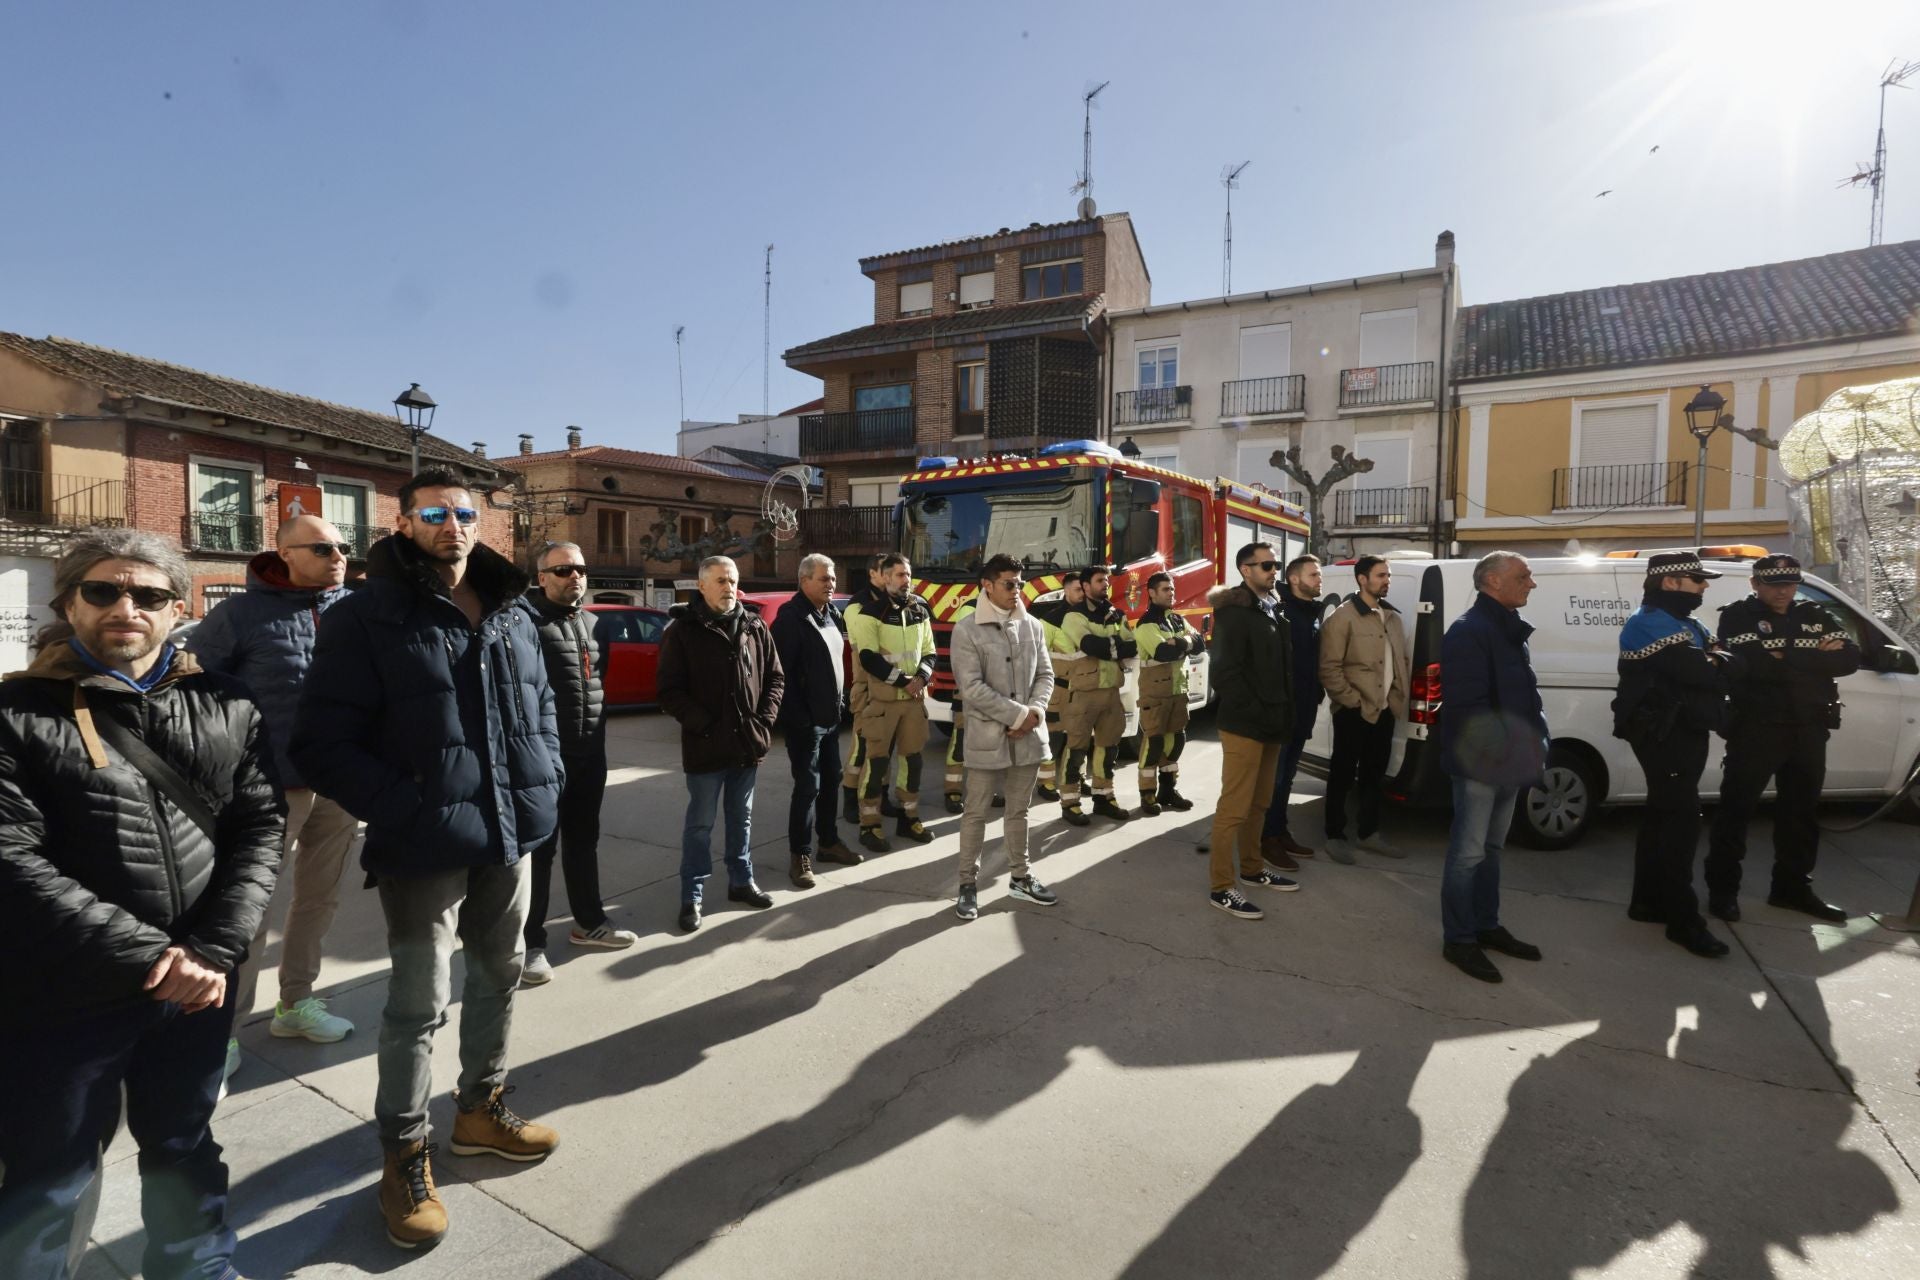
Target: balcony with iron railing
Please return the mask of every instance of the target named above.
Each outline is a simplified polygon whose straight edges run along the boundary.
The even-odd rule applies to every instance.
[[[10,469],[0,474],[0,519],[23,525],[29,524],[73,528],[125,525],[126,517],[124,480]]]
[[[1652,463],[1596,465],[1555,469],[1552,476],[1552,508],[1553,512],[1634,508],[1681,508],[1688,503],[1689,464],[1685,461],[1665,461]]]
[[[219,553],[257,553],[264,548],[264,519],[260,515],[221,511],[195,511],[185,517],[184,543],[191,550]]]
[[[915,446],[915,410],[911,407],[804,415],[799,422],[801,456],[812,459],[833,454],[887,452],[910,454]]]
[[[1428,521],[1431,492],[1428,488],[1343,488],[1335,491],[1334,526],[1343,528],[1424,526]]]
[[[1191,416],[1192,389],[1189,385],[1116,392],[1114,422],[1116,426],[1146,425],[1187,421]]]
[[[817,508],[798,511],[800,542],[803,547],[846,552],[875,552],[889,550],[893,544],[892,507],[876,505]]]
[[[385,536],[390,530],[382,527],[351,524],[336,524],[335,528],[340,532],[341,536],[352,548],[348,555],[349,560],[364,560],[374,542]]]
[[[1432,403],[1435,395],[1435,364],[1431,361],[1344,369],[1340,371],[1338,407],[1342,410],[1364,409]]]
[[[1224,418],[1252,418],[1266,416],[1304,415],[1305,374],[1229,381],[1222,383],[1220,416]]]

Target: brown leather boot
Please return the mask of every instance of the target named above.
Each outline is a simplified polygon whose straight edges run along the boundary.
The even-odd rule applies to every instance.
[[[816,883],[810,855],[791,855],[789,873],[790,881],[797,889],[808,889],[814,887]]]
[[[431,1247],[439,1242],[448,1229],[447,1217],[432,1176],[430,1158],[436,1148],[418,1141],[404,1147],[387,1150],[382,1177],[378,1188],[379,1204],[389,1238],[396,1246],[407,1249]]]
[[[1316,856],[1316,850],[1295,840],[1288,834],[1281,837],[1283,847],[1287,853],[1296,858],[1312,858]]]
[[[1271,866],[1282,871],[1295,871],[1299,866],[1289,854],[1281,837],[1273,836],[1262,836],[1260,843],[1261,858]]]
[[[453,1153],[463,1155],[493,1154],[512,1161],[529,1162],[545,1158],[558,1145],[558,1135],[553,1129],[526,1121],[510,1110],[505,1103],[505,1095],[513,1090],[509,1087],[496,1088],[486,1102],[467,1110],[456,1091],[456,1116],[449,1147]]]

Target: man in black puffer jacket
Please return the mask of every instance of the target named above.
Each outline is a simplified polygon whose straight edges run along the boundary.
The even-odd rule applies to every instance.
[[[387,926],[392,968],[380,1037],[375,1114],[387,1159],[378,1194],[390,1239],[405,1249],[436,1243],[446,1230],[445,1211],[432,1182],[427,1146],[432,1037],[445,1018],[456,929],[464,949],[466,974],[461,1006],[462,1063],[450,1149],[456,1154],[495,1154],[517,1162],[543,1158],[558,1142],[553,1130],[516,1117],[503,1103],[507,1037],[514,993],[521,976],[530,884],[528,856],[552,835],[564,776],[554,701],[533,623],[517,605],[527,578],[504,557],[475,541],[478,510],[460,477],[445,468],[427,468],[401,486],[397,532],[370,548],[367,583],[324,615],[289,751],[309,785],[367,823],[361,862],[378,888]]]
[[[554,857],[559,853],[573,925],[568,940],[575,946],[621,950],[637,943],[637,934],[610,925],[599,888],[598,849],[601,810],[607,775],[606,724],[602,678],[603,658],[594,634],[594,618],[580,607],[586,592],[587,570],[581,548],[572,542],[549,542],[539,557],[536,582],[519,602],[537,629],[554,698],[566,781],[560,799],[559,830],[534,853],[530,904],[525,927],[526,959],[521,984],[535,987],[551,980],[546,931]]]
[[[227,1222],[228,1173],[208,1126],[221,1085],[239,967],[272,893],[284,830],[284,810],[269,772],[261,716],[238,682],[206,671],[167,641],[191,590],[191,573],[176,545],[154,534],[116,528],[79,537],[56,565],[54,609],[65,621],[46,629],[34,664],[0,684],[0,964],[8,975],[0,988],[0,1094],[9,1106],[0,1134],[0,1273],[12,1280],[64,1279],[75,1214],[117,1123],[123,1085],[128,1123],[139,1144],[147,1276],[228,1275],[236,1237]]]

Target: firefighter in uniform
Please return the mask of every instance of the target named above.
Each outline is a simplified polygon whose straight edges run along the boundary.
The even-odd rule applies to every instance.
[[[1080,605],[1067,611],[1060,626],[1061,642],[1073,660],[1070,666],[1071,689],[1063,719],[1068,741],[1067,774],[1059,786],[1064,819],[1074,825],[1086,826],[1090,818],[1079,809],[1080,767],[1090,763],[1093,814],[1124,822],[1133,815],[1115,804],[1113,782],[1114,751],[1125,733],[1125,713],[1121,698],[1122,662],[1135,656],[1137,650],[1127,618],[1109,599],[1110,569],[1098,565],[1082,571],[1085,598]]]
[[[1204,650],[1204,640],[1183,615],[1172,611],[1174,588],[1170,574],[1158,571],[1147,582],[1149,606],[1133,630],[1139,658],[1139,775],[1140,813],[1156,817],[1164,807],[1180,811],[1193,809],[1193,803],[1177,792],[1178,761],[1184,747],[1189,716],[1187,658]]]
[[[900,811],[895,833],[924,844],[933,838],[919,820],[919,794],[923,749],[928,739],[928,719],[925,706],[926,689],[934,668],[936,648],[927,601],[911,593],[911,569],[905,557],[892,552],[882,559],[883,596],[849,621],[849,637],[867,698],[855,729],[864,741],[868,763],[860,799],[860,841],[869,851],[886,852],[891,848],[881,831],[881,795],[892,771],[891,762],[896,753],[906,761],[905,780],[899,792]]]
[[[1046,713],[1046,725],[1050,749],[1049,758],[1039,766],[1036,794],[1041,801],[1051,803],[1060,800],[1056,770],[1064,765],[1066,735],[1062,719],[1068,701],[1070,668],[1073,662],[1059,628],[1068,610],[1077,606],[1084,600],[1084,588],[1078,571],[1070,571],[1063,576],[1060,597],[1033,606],[1030,612],[1042,623],[1056,680]]]
[[[1690,616],[1701,603],[1708,580],[1722,575],[1705,568],[1694,553],[1668,553],[1650,557],[1642,607],[1629,618],[1619,637],[1618,688],[1613,705],[1615,734],[1629,743],[1647,778],[1647,797],[1637,838],[1629,917],[1666,924],[1666,937],[1697,956],[1724,957],[1730,949],[1706,927],[1693,886],[1693,864],[1700,824],[1699,780],[1707,762],[1710,735],[1724,731],[1729,670],[1738,661],[1714,645],[1705,627]]]
[[[1815,811],[1824,783],[1826,746],[1831,730],[1838,727],[1839,703],[1835,680],[1859,670],[1861,653],[1827,609],[1811,601],[1794,599],[1802,577],[1798,560],[1779,553],[1756,560],[1752,568],[1753,595],[1722,609],[1719,638],[1726,650],[1745,659],[1732,686],[1723,777],[1704,870],[1710,914],[1730,922],[1741,918],[1737,900],[1749,821],[1768,781],[1775,783],[1772,876],[1768,904],[1834,922],[1846,921],[1847,912],[1824,901],[1811,886],[1819,837]]]
[[[867,755],[865,743],[858,730],[859,719],[865,704],[866,694],[865,681],[855,673],[849,673],[849,711],[855,723],[852,752],[844,774],[843,799],[843,819],[857,826],[859,822],[859,795],[864,778]],[[866,585],[854,587],[841,614],[848,625],[850,635],[853,621],[860,611],[877,606],[884,594],[879,565],[883,555],[877,554],[869,559]]]

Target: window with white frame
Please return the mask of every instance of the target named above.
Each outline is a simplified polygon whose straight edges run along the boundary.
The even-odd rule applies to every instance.
[[[961,311],[990,307],[994,300],[994,273],[990,270],[960,275],[958,279],[958,304]]]
[[[902,285],[899,289],[899,305],[898,314],[903,317],[931,314],[933,283],[928,280]]]
[[[1290,359],[1291,323],[1276,324],[1242,327],[1239,332],[1240,348],[1239,378],[1243,380],[1285,377],[1291,374]]]
[[[984,435],[986,402],[986,367],[984,362],[964,362],[955,365],[955,434],[957,438]]]
[[[1406,432],[1374,432],[1356,434],[1353,449],[1354,455],[1374,462],[1372,470],[1355,476],[1351,482],[1353,488],[1352,513],[1356,520],[1380,520],[1406,514],[1406,490],[1410,487],[1411,435]]]
[[[1178,382],[1178,344],[1161,339],[1136,344],[1136,361],[1138,372],[1138,389],[1143,392],[1174,387]]]
[[[1234,478],[1245,484],[1261,486],[1275,493],[1284,495],[1298,488],[1298,483],[1271,464],[1271,457],[1276,450],[1284,451],[1290,444],[1290,440],[1282,435],[1238,444],[1236,451]]]
[[[363,482],[323,479],[321,483],[322,493],[322,512],[326,520],[337,527],[345,540],[353,546],[356,558],[365,555],[373,539],[371,486]]]
[[[260,551],[263,545],[262,519],[256,502],[260,471],[245,464],[194,458],[189,467],[189,538],[195,548],[217,551]]]
[[[1180,471],[1178,448],[1159,448],[1157,449],[1143,449],[1137,461],[1149,465],[1176,472]]]
[[[1406,309],[1363,313],[1360,318],[1360,367],[1377,367],[1411,363],[1417,359],[1417,309]]]
[[[1662,399],[1653,397],[1629,401],[1576,402],[1574,408],[1572,470],[1563,493],[1556,495],[1558,506],[1573,508],[1597,505],[1648,505],[1648,498],[1661,496],[1668,486],[1661,436]]]
[[[897,502],[899,495],[898,477],[883,477],[870,479],[855,479],[850,482],[850,505],[857,507],[883,506],[890,508]]]

